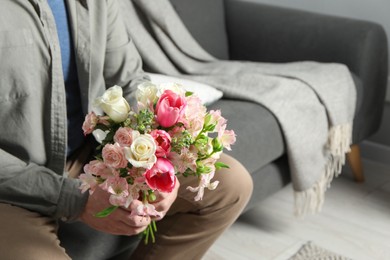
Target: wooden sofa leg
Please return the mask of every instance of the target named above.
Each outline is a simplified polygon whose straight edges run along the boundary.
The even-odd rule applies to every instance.
[[[361,158],[360,149],[359,145],[355,144],[351,146],[351,150],[347,155],[347,159],[352,171],[353,176],[356,182],[364,182],[364,177],[362,163]]]

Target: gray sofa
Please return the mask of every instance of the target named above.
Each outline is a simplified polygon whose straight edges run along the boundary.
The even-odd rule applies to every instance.
[[[383,109],[388,70],[388,55],[386,34],[380,25],[370,22],[319,14],[267,5],[251,0],[170,0],[187,27],[195,38],[208,52],[221,59],[232,60],[244,60],[268,62],[283,62],[309,60],[325,62],[337,62],[346,64],[351,71],[357,88],[358,98],[353,133],[353,144],[357,145],[375,132],[379,127]],[[283,136],[275,118],[265,107],[245,101],[221,99],[209,108],[220,108],[229,122],[229,128],[236,130],[238,140],[230,153],[244,164],[252,175],[255,187],[253,196],[247,207],[249,209],[290,182],[289,169],[285,152]]]

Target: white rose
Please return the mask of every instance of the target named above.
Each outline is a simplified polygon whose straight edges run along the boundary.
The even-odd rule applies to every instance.
[[[148,106],[149,103],[154,103],[157,99],[157,86],[150,82],[145,82],[138,86],[136,93],[136,97],[137,101],[145,106]]]
[[[121,87],[117,86],[113,86],[105,91],[103,95],[95,100],[96,105],[102,108],[103,111],[114,121],[118,123],[123,122],[127,118],[130,111],[130,107],[127,101],[123,97],[123,91]]]
[[[138,168],[141,167],[147,169],[149,169],[156,163],[157,159],[155,155],[156,149],[156,144],[152,136],[148,134],[141,135],[138,131],[132,131],[132,139],[133,141],[130,147],[124,147],[125,155],[127,159],[133,166]]]
[[[184,96],[186,92],[186,90],[180,85],[176,83],[170,83],[166,82],[168,83],[162,83],[157,87],[159,87],[158,89],[157,96],[161,96],[164,92],[166,90],[170,90],[179,95]]]

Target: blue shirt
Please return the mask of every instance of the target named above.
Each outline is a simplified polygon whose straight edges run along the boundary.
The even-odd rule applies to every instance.
[[[84,143],[84,136],[82,130],[82,126],[84,119],[81,103],[79,84],[77,74],[73,44],[69,26],[66,6],[64,0],[48,0],[48,3],[51,8],[56,23],[59,41],[61,49],[62,67],[66,91],[68,128],[68,140],[67,155],[69,155]]]

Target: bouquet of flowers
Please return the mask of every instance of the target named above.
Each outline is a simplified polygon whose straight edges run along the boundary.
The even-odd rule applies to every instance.
[[[82,181],[81,189],[83,193],[88,190],[92,194],[98,186],[110,194],[109,201],[111,206],[96,214],[97,217],[106,217],[119,207],[128,207],[133,200],[139,200],[143,202],[133,214],[144,216],[159,216],[160,214],[151,203],[156,199],[155,191],[164,192],[171,192],[176,184],[176,175],[193,176],[198,179],[198,187],[186,187],[190,191],[196,193],[194,201],[202,200],[204,189],[214,190],[218,186],[218,181],[211,182],[216,170],[228,166],[218,161],[224,148],[229,149],[236,139],[234,131],[225,129],[227,120],[222,117],[220,111],[208,111],[197,96],[190,92],[186,92],[182,86],[172,83],[166,83],[158,85],[150,83],[143,83],[138,88],[136,92],[137,105],[133,109],[123,97],[122,88],[118,86],[111,87],[100,97],[95,100],[95,106],[105,113],[91,112],[86,116],[83,126],[84,135],[92,134],[99,144],[95,159],[89,162],[84,168],[84,172],[79,177]],[[153,220],[145,231],[145,243],[151,237],[154,243],[155,224]]]

